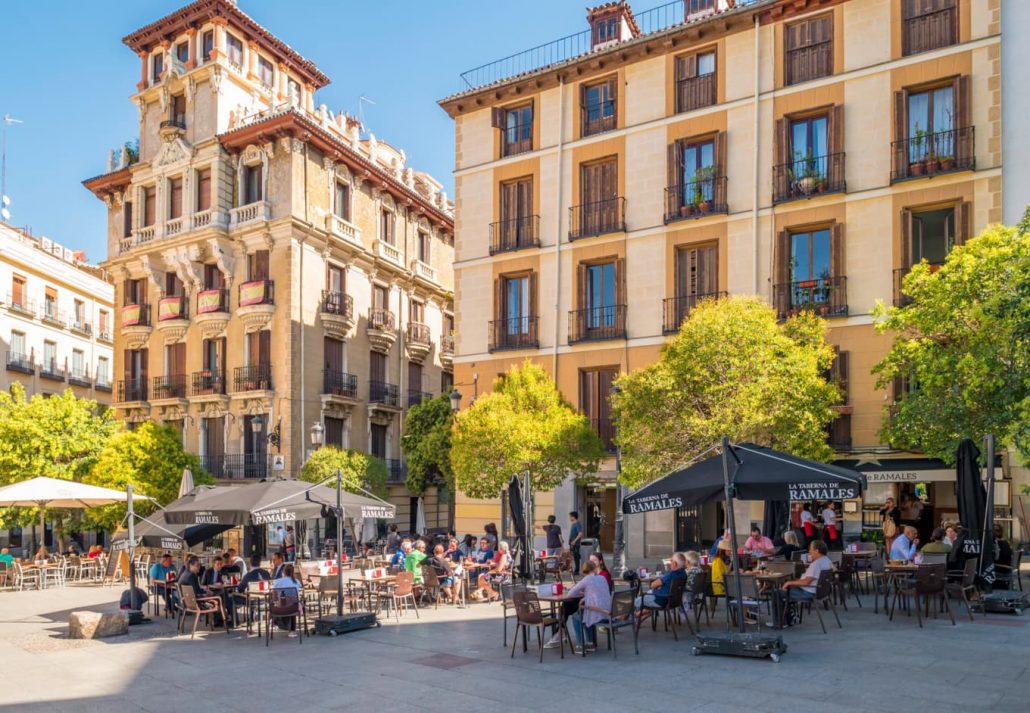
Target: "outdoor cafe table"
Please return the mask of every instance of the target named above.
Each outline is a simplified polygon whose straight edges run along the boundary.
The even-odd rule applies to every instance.
[[[25,562],[21,563],[22,570],[27,571],[35,571],[39,572],[39,589],[46,589],[46,574],[48,570],[52,570],[59,569],[62,565],[59,563],[46,561],[41,563],[33,562],[29,563]]]
[[[257,616],[256,617],[258,637],[262,634],[261,613],[263,609],[267,607],[273,588],[270,582],[267,589],[259,589],[258,587],[250,586],[242,594],[244,598],[245,606],[247,613],[247,634],[252,633],[252,626],[254,619],[252,615],[252,603],[256,603]],[[299,593],[302,600],[305,594],[315,593],[319,590],[304,586]]]
[[[562,594],[538,594],[538,600],[542,602],[548,602],[551,606],[552,612],[557,608],[557,617],[559,624],[560,646],[561,658],[564,659],[564,647],[565,637],[568,637],[571,647],[572,643],[570,632],[568,631],[566,618],[563,604],[567,601],[577,601],[581,599],[581,596],[569,596],[570,588],[563,588]]]
[[[783,583],[790,579],[791,575],[783,573],[759,571],[752,573],[757,581],[763,585],[765,590],[770,592],[773,603],[773,622],[775,627],[782,628],[782,604],[780,592]]]
[[[176,591],[177,580],[151,580],[150,585],[156,595],[151,600],[151,602],[155,615],[160,614],[161,604],[163,601],[165,605],[165,617],[168,618],[172,614],[168,606],[168,602],[172,592]]]
[[[557,568],[550,570],[547,569],[547,562],[552,561],[557,562],[559,555],[555,554],[542,556],[538,555],[534,555],[535,567],[538,573],[539,582],[544,582],[548,573],[551,572],[558,574]]]

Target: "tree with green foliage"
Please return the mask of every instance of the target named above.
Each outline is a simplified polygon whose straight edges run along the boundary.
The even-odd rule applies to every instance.
[[[959,440],[965,436],[976,440],[992,432],[999,444],[1016,448],[1025,457],[1030,456],[1030,233],[1030,209],[1018,227],[991,226],[965,244],[954,247],[938,270],[924,262],[913,266],[901,287],[909,302],[900,307],[877,307],[877,330],[895,335],[890,353],[874,368],[879,388],[889,388],[897,379],[907,387],[894,404],[886,407],[881,436],[895,447],[916,449],[953,464]]]
[[[137,514],[148,514],[158,505],[165,505],[177,498],[184,468],[191,468],[195,485],[212,484],[216,481],[202,468],[199,458],[183,449],[180,435],[174,427],[147,421],[139,424],[132,430],[122,430],[112,436],[83,480],[91,484],[122,491],[131,484],[135,494],[152,498],[153,502],[140,499],[133,505]],[[126,511],[124,504],[88,510],[88,519],[99,528],[112,529],[121,523]]]
[[[497,498],[514,476],[529,473],[534,490],[549,490],[558,486],[571,474],[581,478],[595,474],[604,455],[604,446],[584,416],[572,408],[562,397],[550,376],[540,367],[527,360],[496,380],[492,392],[479,397],[474,404],[456,417],[452,436],[451,461],[456,487],[474,498]]]
[[[408,472],[406,487],[412,495],[421,496],[431,486],[444,486],[453,491],[453,475],[450,462],[451,438],[453,419],[449,394],[443,394],[435,398],[424,400],[409,409],[405,419],[404,432],[399,442],[406,458]]]
[[[691,310],[678,332],[665,346],[657,362],[618,379],[613,404],[622,456],[623,483],[636,488],[682,465],[710,448],[726,435],[733,441],[748,441],[819,460],[828,460],[833,453],[827,444],[827,426],[834,417],[833,406],[842,399],[839,388],[825,379],[835,354],[825,340],[825,322],[807,311],[780,323],[769,304],[756,297],[735,297],[727,299],[703,301]]]
[[[367,491],[381,498],[387,495],[387,467],[383,460],[372,455],[349,449],[341,449],[334,446],[325,446],[315,451],[303,466],[300,472],[300,479],[308,482],[319,483],[335,477],[336,470],[341,470],[343,488],[351,493],[362,494]],[[326,485],[335,488],[335,480]]]

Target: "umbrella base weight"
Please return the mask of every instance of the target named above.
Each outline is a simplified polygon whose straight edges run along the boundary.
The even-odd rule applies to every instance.
[[[781,655],[786,651],[787,647],[781,636],[769,634],[728,632],[714,632],[699,634],[692,650],[693,655],[710,654],[755,658],[769,658],[773,661],[778,663]]]
[[[320,617],[315,622],[315,632],[321,635],[336,636],[340,634],[381,626],[373,612],[359,612],[340,616],[334,615]]]

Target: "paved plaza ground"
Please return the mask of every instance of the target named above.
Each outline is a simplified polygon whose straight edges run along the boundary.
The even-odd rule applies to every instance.
[[[162,618],[131,629],[129,636],[99,641],[74,641],[66,638],[69,611],[115,603],[122,587],[70,586],[61,589],[0,593],[0,699],[4,706],[26,711],[263,711],[283,710],[456,711],[573,710],[592,711],[861,711],[1030,711],[1030,613],[1020,617],[993,615],[970,623],[962,611],[954,628],[944,616],[919,629],[914,618],[874,615],[870,598],[842,615],[843,631],[831,623],[829,635],[822,634],[815,619],[784,633],[790,649],[780,662],[690,655],[689,635],[674,643],[671,634],[642,630],[639,657],[632,654],[631,635],[621,632],[619,659],[603,650],[584,659],[548,650],[541,665],[534,650],[511,658],[501,642],[500,606],[476,603],[466,610],[444,607],[384,622],[382,628],[335,637],[312,637],[301,644],[281,636],[268,648],[255,636],[248,639],[242,631],[175,636],[174,625]]]

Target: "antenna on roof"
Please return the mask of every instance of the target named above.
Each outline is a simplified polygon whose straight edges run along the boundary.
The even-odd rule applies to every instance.
[[[377,103],[363,94],[358,99],[358,117],[360,128],[363,132],[366,128],[363,109],[364,104],[367,103],[374,106]]]

